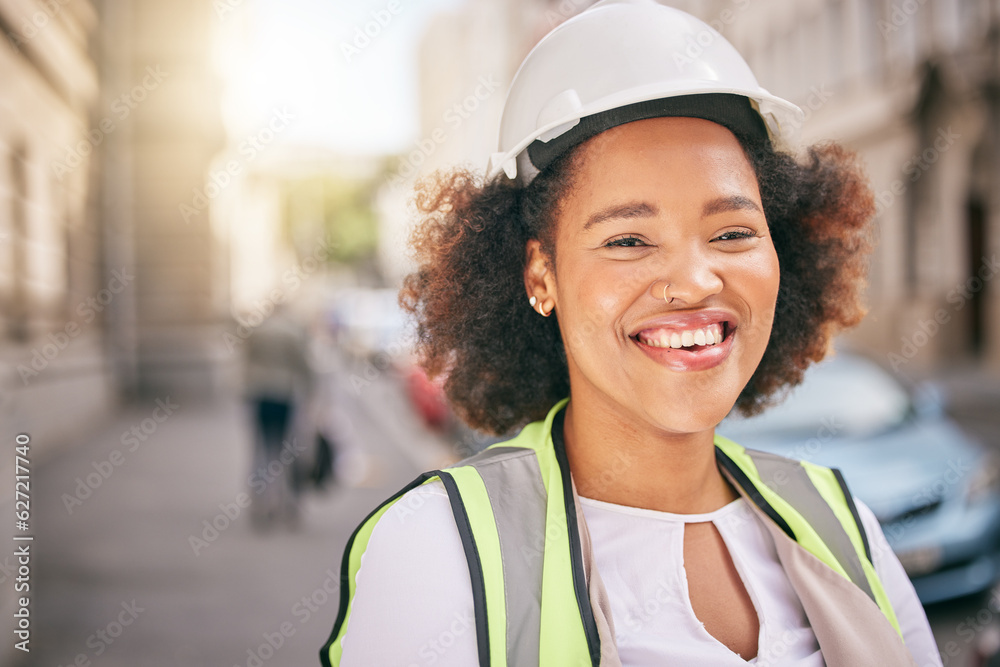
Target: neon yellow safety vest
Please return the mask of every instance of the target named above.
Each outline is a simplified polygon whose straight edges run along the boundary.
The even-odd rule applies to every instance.
[[[376,523],[405,492],[434,480],[440,480],[446,489],[463,544],[471,578],[480,667],[567,666],[600,666],[601,643],[584,575],[576,509],[562,437],[564,400],[552,408],[546,420],[529,424],[512,440],[491,446],[479,454],[443,470],[424,473],[371,513],[352,535],[345,550],[341,574],[340,608],[331,636],[319,653],[324,667],[339,666],[361,559]],[[852,498],[838,470],[743,448],[718,434],[715,438],[717,465],[748,499],[798,545],[863,592],[876,606],[901,639],[900,629],[892,607],[873,566],[869,544]]]

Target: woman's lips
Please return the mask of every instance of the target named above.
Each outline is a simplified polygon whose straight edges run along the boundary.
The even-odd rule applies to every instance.
[[[723,321],[700,327],[683,329],[650,328],[639,332],[631,338],[644,353],[655,361],[673,370],[680,371],[696,371],[709,369],[722,363],[730,354],[737,329],[729,322]],[[721,342],[709,343],[709,340],[717,340],[719,335],[723,336]]]

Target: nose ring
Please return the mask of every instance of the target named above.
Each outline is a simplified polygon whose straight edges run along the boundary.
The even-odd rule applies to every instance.
[[[666,292],[670,285],[669,283],[666,283],[663,292],[663,296],[665,303],[669,304],[673,302],[674,298],[672,296],[668,301],[666,294]]]

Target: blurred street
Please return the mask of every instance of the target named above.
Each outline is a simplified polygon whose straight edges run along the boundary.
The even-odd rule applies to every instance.
[[[306,494],[300,528],[255,532],[248,513],[236,503],[239,494],[257,495],[248,481],[250,462],[248,416],[236,401],[189,405],[165,396],[159,399],[179,405],[133,453],[122,447],[122,435],[151,415],[157,399],[137,402],[96,434],[82,434],[79,443],[35,472],[38,530],[36,540],[38,593],[34,603],[37,616],[29,665],[99,665],[109,667],[180,667],[246,665],[313,665],[335,619],[337,578],[342,550],[349,534],[368,511],[423,470],[442,465],[448,451],[436,437],[419,424],[388,371],[354,393],[346,371],[324,375],[327,383],[339,384],[354,441],[345,445],[363,447],[364,479],[351,488],[341,485],[324,495]],[[71,503],[70,515],[63,493],[73,495],[78,482],[97,470],[115,448],[123,451],[124,461],[80,504]],[[191,547],[190,535],[202,538],[206,520],[222,529],[207,546]]]

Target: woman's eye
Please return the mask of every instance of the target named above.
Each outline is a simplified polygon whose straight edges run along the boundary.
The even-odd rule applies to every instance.
[[[735,230],[726,232],[714,239],[720,241],[726,241],[757,237],[757,233],[747,230]]]
[[[624,236],[612,239],[605,244],[605,247],[638,247],[648,245],[641,239],[634,236]]]

